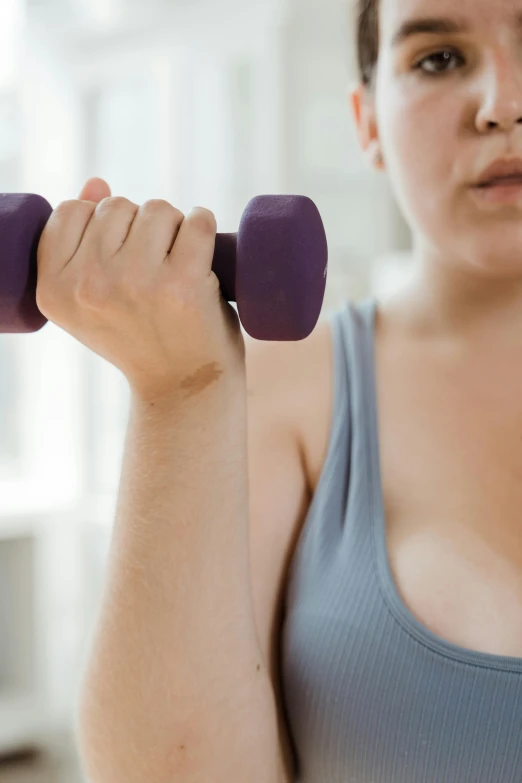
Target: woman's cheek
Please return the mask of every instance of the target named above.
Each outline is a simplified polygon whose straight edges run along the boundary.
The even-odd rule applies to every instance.
[[[448,112],[441,110],[440,100],[424,95],[412,95],[409,100],[404,97],[396,103],[392,113],[392,104],[389,103],[387,128],[388,142],[392,156],[397,158],[397,165],[403,176],[408,177],[412,183],[434,184],[448,176],[449,151],[455,147],[454,137],[448,138]]]
[[[444,187],[440,169],[442,162],[437,159],[437,151],[441,140],[431,133],[429,126],[414,112],[410,115],[405,113],[392,117],[387,127],[387,138],[388,156],[384,153],[388,174],[397,201],[410,226],[427,230],[440,208],[437,202]]]

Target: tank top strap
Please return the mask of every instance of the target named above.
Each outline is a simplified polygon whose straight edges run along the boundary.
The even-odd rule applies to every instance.
[[[373,429],[371,396],[372,391],[374,350],[373,330],[376,304],[376,299],[372,297],[356,303],[350,302],[332,318],[337,332],[335,364],[336,383],[339,395],[345,395],[336,401],[335,412],[338,419],[336,427],[343,432],[343,442],[330,444],[337,455],[333,457],[338,477],[340,475],[338,461],[344,451],[347,456],[345,493],[342,499],[345,520],[350,520],[351,534],[368,542],[370,531],[367,521],[371,511],[373,486],[371,480],[373,445],[370,439],[377,436]],[[364,520],[360,530],[354,529],[359,527],[357,520]]]
[[[331,324],[334,360],[334,388],[333,419],[331,431],[332,451],[337,444],[345,448],[353,433],[365,430],[364,426],[349,427],[359,421],[368,424],[368,407],[365,403],[369,382],[372,378],[373,346],[373,331],[376,303],[375,298],[369,298],[359,303],[346,302],[344,306],[331,313],[328,319]],[[342,444],[338,439],[342,432],[343,437]]]
[[[351,423],[351,440],[356,438],[364,442],[370,429],[370,408],[367,398],[373,377],[372,366],[374,359],[374,351],[373,330],[376,302],[373,297],[358,303],[347,302],[345,307],[332,317],[339,337],[336,342],[335,371],[338,384],[345,385],[337,390],[344,393],[344,402],[349,401],[349,416]],[[335,410],[342,415],[342,400]]]
[[[318,564],[317,573],[326,573],[320,564],[339,554],[339,544],[347,525],[359,540],[369,537],[368,514],[371,507],[370,480],[371,449],[368,443],[368,434],[371,430],[367,399],[370,362],[373,361],[371,331],[375,303],[371,299],[357,304],[348,301],[341,307],[331,312],[327,318],[331,326],[333,359],[333,408],[327,452],[323,466],[297,545],[290,574],[288,595],[291,600],[295,590],[303,589],[309,592],[308,600],[311,606],[320,593],[315,590],[310,567],[311,561]],[[302,562],[307,562],[306,570],[302,571]],[[342,529],[338,528],[342,519]]]

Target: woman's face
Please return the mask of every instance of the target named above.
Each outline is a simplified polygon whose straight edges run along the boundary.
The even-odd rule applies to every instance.
[[[522,164],[522,0],[380,0],[380,49],[374,100],[362,114],[366,124],[373,117],[375,132],[397,200],[416,237],[416,246],[429,255],[448,262],[470,265],[484,273],[499,276],[522,273],[522,195],[510,203],[492,203],[483,199],[474,187],[484,169],[498,158],[519,156]],[[406,32],[403,25],[421,19],[437,21],[440,31]]]

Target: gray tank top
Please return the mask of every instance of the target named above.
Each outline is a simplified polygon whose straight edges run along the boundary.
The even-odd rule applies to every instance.
[[[466,649],[438,637],[419,622],[399,596],[387,558],[379,459],[374,357],[374,319],[376,302],[373,298],[359,304],[348,303],[330,316],[335,358],[334,415],[326,460],[292,559],[286,591],[280,653],[283,700],[300,783],[522,783],[522,658],[507,657]]]

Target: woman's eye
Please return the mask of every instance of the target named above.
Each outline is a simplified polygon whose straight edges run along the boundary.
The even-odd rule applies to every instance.
[[[447,50],[436,52],[424,58],[417,63],[415,68],[429,75],[441,73],[452,69],[448,67],[450,63],[463,62],[463,58],[454,52]],[[425,64],[431,64],[431,67],[424,67]]]

